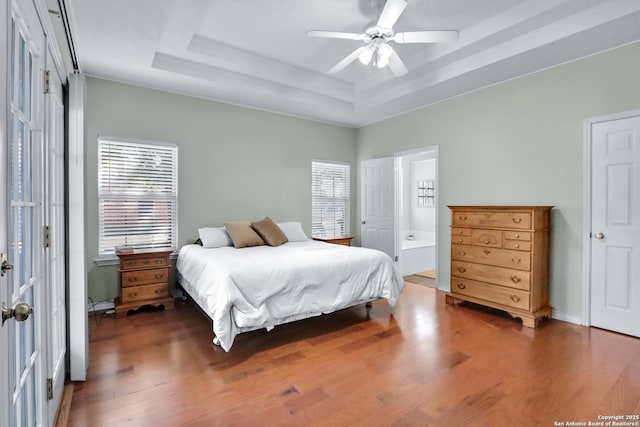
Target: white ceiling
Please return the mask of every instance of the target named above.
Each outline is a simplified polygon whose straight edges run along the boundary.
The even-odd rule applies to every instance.
[[[410,71],[398,79],[387,69],[379,69],[355,62],[338,74],[328,74],[328,70],[352,51],[363,45],[361,41],[306,37],[307,29],[358,32],[377,20],[379,0],[66,0],[81,71],[89,75],[240,105],[349,126],[358,127],[499,82],[635,41],[640,40],[640,0],[408,0],[409,4],[395,26],[396,31],[439,29],[459,29],[459,40],[449,44],[393,45]]]

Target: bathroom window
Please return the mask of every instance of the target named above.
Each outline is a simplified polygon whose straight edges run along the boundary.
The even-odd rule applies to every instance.
[[[435,180],[420,180],[417,185],[418,193],[418,206],[421,207],[431,206],[435,206]]]

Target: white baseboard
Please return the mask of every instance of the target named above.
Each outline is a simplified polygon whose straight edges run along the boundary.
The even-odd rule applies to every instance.
[[[93,304],[89,303],[88,306],[88,311],[91,312],[96,311],[100,311],[114,309],[116,304],[112,301],[100,301],[100,302]]]
[[[556,310],[552,310],[552,312],[551,317],[554,319],[571,323],[582,325],[584,324],[581,316],[577,316],[575,315],[557,311]]]

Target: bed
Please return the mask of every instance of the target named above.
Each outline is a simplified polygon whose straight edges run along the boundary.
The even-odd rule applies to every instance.
[[[235,338],[239,333],[262,328],[270,329],[284,323],[329,313],[382,298],[386,299],[390,307],[394,306],[404,286],[403,278],[389,256],[377,250],[337,245],[311,240],[284,243],[278,247],[260,246],[238,249],[232,246],[209,248],[194,244],[182,246],[177,259],[178,280],[180,285],[213,321],[214,343],[229,351]]]

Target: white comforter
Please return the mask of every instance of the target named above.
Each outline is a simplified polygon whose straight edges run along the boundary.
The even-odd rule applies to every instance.
[[[226,247],[208,249],[197,245],[186,245],[180,249],[177,266],[183,286],[212,319],[214,332],[224,350],[229,351],[237,334],[243,331],[264,327],[269,327],[289,321],[331,312],[380,297],[387,299],[390,306],[394,306],[404,286],[403,280],[389,256],[377,250],[337,245],[314,241],[301,242],[290,242],[278,247],[263,246],[239,249]]]

